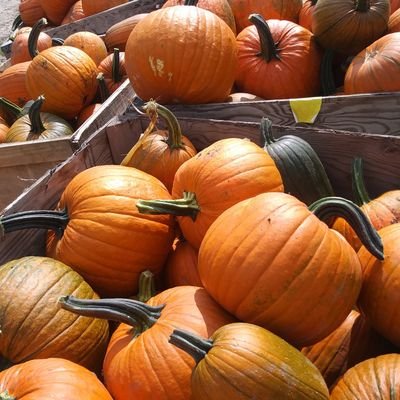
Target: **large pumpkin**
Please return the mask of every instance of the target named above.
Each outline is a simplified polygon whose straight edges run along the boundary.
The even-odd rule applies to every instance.
[[[160,103],[202,103],[224,101],[228,96],[233,85],[236,66],[236,45],[235,36],[227,24],[212,12],[195,6],[173,6],[154,11],[144,18],[133,30],[128,39],[125,50],[125,58],[127,73],[133,88],[139,97],[146,101],[153,99]]]
[[[3,97],[19,106],[23,106],[32,98],[28,92],[25,81],[26,77],[27,70],[29,66],[31,61],[27,61],[25,62],[16,64],[8,67],[4,72],[0,74],[0,96]]]
[[[55,400],[75,399],[86,400],[112,400],[111,396],[99,379],[93,373],[81,366],[70,361],[60,358],[48,358],[50,359],[28,361],[14,366],[0,373],[0,399],[5,400],[28,400],[45,398]]]
[[[98,298],[90,286],[75,272],[68,266],[51,258],[30,256],[8,262],[0,267],[0,324],[1,328],[0,343],[0,355],[12,363],[19,363],[38,358],[58,357],[67,359],[100,373],[103,360],[108,342],[108,323],[100,319],[76,316],[60,308],[57,302],[59,297],[73,294],[86,299]]]
[[[327,218],[342,209],[344,213],[357,214],[361,219],[363,215],[357,206],[348,201],[337,198],[321,200],[310,206],[313,212],[295,197],[284,193],[271,192],[261,194],[236,204],[221,214],[209,228],[200,247],[198,269],[203,285],[216,301],[242,321],[263,326],[296,346],[313,344],[328,335],[342,323],[356,302],[361,288],[362,278],[360,263],[356,253],[343,237],[320,220],[317,216]],[[380,248],[377,254],[382,257],[380,239],[365,216],[362,224],[370,229]]]

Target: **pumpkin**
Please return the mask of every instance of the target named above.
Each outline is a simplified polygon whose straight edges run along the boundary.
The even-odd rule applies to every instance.
[[[147,103],[144,107],[151,120],[150,124],[145,133],[128,153],[121,163],[123,165],[137,168],[146,172],[158,178],[166,187],[171,192],[174,179],[177,170],[182,164],[194,156],[197,152],[190,140],[183,136],[179,123],[175,116],[167,108],[153,101]],[[158,114],[164,119],[167,125],[167,130],[158,129],[153,131],[154,126],[157,122]]]
[[[360,260],[363,272],[363,284],[358,303],[360,310],[364,314],[375,330],[394,344],[400,347],[400,328],[396,322],[399,317],[397,303],[399,295],[398,291],[400,256],[398,245],[400,238],[400,223],[395,223],[379,230],[385,249],[385,260],[381,261],[371,257],[367,250],[362,246],[358,252],[358,256]]]
[[[400,90],[400,84],[392,77],[399,73],[399,63],[400,58],[398,50],[400,42],[400,32],[396,32],[388,34],[377,40],[354,57],[349,66],[346,72],[344,80],[344,90],[345,94],[350,94],[376,92],[388,92]]]
[[[212,400],[228,399],[235,400],[253,399],[306,400],[329,400],[328,388],[317,368],[303,355],[295,348],[276,335],[261,327],[251,324],[237,322],[226,325],[216,330],[208,340],[192,333],[177,329],[173,331],[170,340],[174,345],[191,355],[196,363],[192,377],[192,400],[199,400],[207,399]]]
[[[45,398],[56,400],[74,399],[87,400],[112,400],[112,398],[104,386],[94,374],[85,368],[73,362],[60,358],[50,358],[41,360],[31,360],[14,366],[0,373],[0,400],[23,400]]]
[[[390,0],[318,0],[312,15],[312,31],[317,41],[325,48],[330,49],[348,55],[355,55],[379,38],[384,35],[387,29],[390,10]]]
[[[321,53],[310,31],[293,22],[280,20],[265,20],[260,14],[252,14],[249,18],[253,25],[246,28],[237,35],[238,59],[238,66],[235,80],[235,84],[239,91],[249,92],[266,99],[275,99],[304,97],[318,95],[320,87],[319,77],[321,58]]]
[[[3,72],[0,75],[0,96],[3,97],[19,106],[22,106],[31,99],[31,97],[28,92],[25,81],[26,75],[27,70],[30,64],[30,60],[25,62],[16,64],[9,67]]]
[[[76,126],[79,127],[88,119],[92,116],[101,108],[102,104],[100,103],[95,103],[87,106],[78,114],[76,122]]]
[[[330,182],[323,165],[314,149],[304,140],[299,137],[293,135],[287,134],[276,139],[273,137],[272,122],[267,118],[262,118],[260,127],[262,137],[264,141],[264,149],[271,157],[274,161],[282,177],[285,191],[296,197],[308,205],[321,198],[334,195],[333,190]]]
[[[17,35],[13,41],[11,46],[10,61],[12,65],[23,62],[29,61],[32,59],[28,49],[28,42],[30,36],[32,42],[33,40],[39,52],[52,46],[52,38],[47,34],[41,31],[47,24],[47,20],[44,18],[40,18],[35,24],[30,31]]]
[[[90,16],[117,6],[124,4],[128,2],[128,0],[82,0],[82,8],[85,15],[86,16]]]
[[[400,9],[398,9],[390,15],[388,25],[388,32],[386,33],[390,33],[399,32],[400,30]]]
[[[164,280],[167,288],[171,287],[188,285],[201,287],[202,285],[197,269],[198,257],[198,251],[187,241],[183,238],[179,238],[175,243],[172,250],[169,255],[164,270]]]
[[[121,323],[111,338],[104,361],[103,371],[105,384],[115,400],[139,399],[144,400],[165,399],[186,400],[191,398],[191,374],[194,363],[190,356],[177,350],[168,340],[173,330],[177,328],[184,329],[199,335],[208,336],[221,326],[236,320],[217,305],[203,288],[188,286],[181,286],[163,291],[149,300],[146,304],[128,299],[116,299],[89,301],[69,297],[60,299],[62,307],[80,314],[110,318]]]
[[[59,308],[57,301],[59,296],[74,294],[82,298],[91,299],[98,297],[80,275],[75,272],[68,266],[51,258],[35,256],[29,256],[8,262],[0,267],[0,322],[2,334],[0,336],[0,353],[2,357],[13,363],[19,363],[38,358],[61,357],[77,363],[95,371],[100,372],[108,341],[108,323],[103,320],[77,316]]]
[[[300,25],[312,32],[312,14],[315,6],[318,0],[303,0],[302,8],[300,10],[298,20],[299,25]]]
[[[356,365],[347,371],[334,388],[331,394],[330,400],[361,400],[359,399],[367,400],[396,399],[400,382],[399,383],[400,358],[400,354],[387,354],[366,360]]]
[[[230,28],[220,18],[210,11],[194,6],[175,6],[160,9],[152,12],[141,21],[130,34],[125,49],[125,58],[126,68],[131,85],[139,97],[146,102],[153,99],[160,103],[202,103],[224,101],[231,91],[234,80],[237,54],[235,36]]]
[[[168,216],[144,216],[139,213],[136,206],[138,198],[149,198],[160,197],[166,199],[171,198],[165,186],[157,179],[134,168],[115,165],[100,165],[82,171],[71,180],[66,187],[55,211],[31,211],[13,214],[2,219],[5,232],[26,228],[42,228],[56,230],[50,232],[47,244],[47,255],[65,263],[82,275],[85,279],[100,296],[128,296],[136,294],[139,276],[142,271],[148,269],[156,273],[161,269],[165,262],[174,238],[174,220]],[[63,236],[55,234],[63,231]]]
[[[36,98],[41,95],[45,95],[46,101],[43,110],[60,116],[68,120],[76,117],[83,108],[91,103],[97,92],[97,82],[96,78],[98,73],[96,65],[92,58],[83,51],[77,48],[65,45],[52,47],[39,53],[32,42],[29,42],[29,49],[33,59],[30,63],[26,72],[26,87],[31,99]]]
[[[349,368],[366,359],[390,352],[395,351],[394,347],[373,329],[367,321],[365,317],[355,310],[352,310],[343,323],[338,328],[325,338],[312,346],[302,348],[301,352],[318,368],[330,389],[334,384]]]
[[[4,143],[5,141],[6,136],[9,129],[9,127],[6,121],[0,115],[0,143]]]
[[[221,18],[232,30],[236,36],[236,27],[234,15],[228,0],[167,0],[162,7],[169,7],[178,5],[195,6],[208,10],[212,12]]]
[[[119,22],[109,27],[106,32],[104,36],[104,41],[108,49],[111,50],[117,48],[124,53],[125,49],[126,43],[131,32],[136,26],[148,13],[140,13],[126,18]]]
[[[400,222],[400,190],[391,190],[384,193],[374,199],[370,198],[366,189],[363,175],[362,162],[362,158],[355,158],[353,162],[352,171],[352,177],[354,196],[357,203],[370,220],[375,229],[379,231],[382,228],[391,224]],[[343,235],[357,252],[362,244],[354,231],[344,219],[338,218],[331,227]]]
[[[61,23],[61,25],[69,24],[82,19],[86,17],[83,11],[82,4],[82,0],[78,0],[72,5],[67,13],[63,19]]]
[[[28,26],[32,26],[39,20],[45,16],[44,11],[41,6],[41,0],[21,0],[18,5],[19,14],[24,24]]]
[[[103,73],[105,83],[110,94],[117,90],[123,82],[127,79],[127,75],[125,65],[125,53],[120,51],[118,48],[114,48],[113,53],[107,56],[98,64],[98,68],[99,72]]]
[[[64,39],[64,45],[67,46],[75,47],[81,50],[91,57],[91,58],[95,63],[97,67],[103,59],[108,56],[107,49],[105,44],[103,40],[96,34],[92,32],[86,31],[74,32]]]
[[[199,249],[198,270],[203,286],[219,304],[242,321],[259,325],[273,332],[297,347],[314,344],[328,335],[342,323],[356,303],[361,287],[362,280],[361,267],[356,253],[342,236],[328,227],[320,218],[326,220],[335,215],[350,215],[364,242],[372,244],[370,250],[378,257],[383,258],[382,244],[379,236],[359,208],[353,203],[342,198],[330,197],[319,200],[308,207],[295,197],[285,193],[270,192],[261,194],[235,204],[219,216],[207,231]],[[364,236],[365,231],[369,231],[371,240]]]
[[[390,6],[391,14],[392,14],[400,8],[400,0],[390,0]]]
[[[197,249],[199,248],[204,236],[211,225],[221,213],[235,204],[243,200],[264,192],[273,191],[283,191],[282,179],[274,161],[261,147],[247,139],[230,138],[217,141],[201,151],[184,163],[175,174],[172,191],[173,201],[139,201],[137,205],[140,212],[147,213],[170,213],[176,215],[183,235],[190,244]]]
[[[239,34],[243,29],[251,24],[248,19],[250,14],[256,13],[261,15],[265,19],[276,19],[292,21],[297,23],[300,10],[302,6],[302,0],[228,0],[234,13],[237,31]]]
[[[30,107],[28,113],[15,121],[8,131],[6,138],[6,142],[20,142],[34,140],[41,140],[54,139],[72,135],[74,131],[67,121],[53,114],[40,112],[42,105],[45,100],[43,96],[39,96]]]
[[[40,5],[49,21],[56,26],[61,24],[62,21],[70,8],[75,2],[77,0],[40,0]]]

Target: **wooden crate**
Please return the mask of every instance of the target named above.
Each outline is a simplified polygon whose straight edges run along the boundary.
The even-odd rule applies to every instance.
[[[307,140],[316,150],[325,166],[337,195],[347,196],[351,193],[350,166],[354,156],[361,156],[364,160],[365,178],[371,197],[388,190],[400,187],[400,137],[381,135],[368,135],[351,132],[279,126],[274,126],[274,133],[276,137],[288,134],[295,134]],[[47,172],[24,193],[7,207],[2,214],[9,214],[23,210],[54,209],[65,187],[74,176],[85,169],[96,165],[120,163],[123,157],[136,142],[149,123],[147,117],[129,112],[112,119],[110,123],[93,133],[74,154],[55,168]],[[180,118],[180,122],[183,132],[199,150],[219,139],[230,137],[248,138],[259,144],[259,123]],[[8,234],[0,242],[0,264],[11,259],[28,255],[44,255],[45,232],[37,230],[27,230]]]
[[[77,150],[82,142],[86,139],[94,132],[105,125],[116,115],[123,113],[130,104],[133,96],[133,91],[128,81],[126,81],[117,92],[110,96],[100,109],[69,137],[44,141],[34,141],[15,143],[0,144],[0,186],[2,189],[0,192],[0,210],[4,208],[47,171],[66,159]]]
[[[46,31],[51,37],[64,39],[71,34],[80,31],[89,31],[100,35],[104,35],[108,28],[117,23],[129,17],[134,15],[153,11],[161,7],[165,0],[132,0],[127,3],[110,9],[71,23],[47,29]],[[9,39],[0,46],[1,51],[6,57],[10,57],[11,46],[12,42]]]

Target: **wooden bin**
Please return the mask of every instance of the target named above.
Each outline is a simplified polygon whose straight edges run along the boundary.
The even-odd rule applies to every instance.
[[[286,134],[295,134],[307,140],[316,150],[325,166],[337,195],[349,196],[351,191],[350,166],[354,156],[361,156],[364,160],[364,171],[366,183],[372,197],[388,190],[400,187],[400,137],[357,133],[331,130],[274,126],[274,136],[279,137]],[[113,118],[110,123],[98,130],[82,143],[80,148],[61,164],[47,172],[26,191],[3,211],[5,215],[24,210],[54,209],[66,185],[79,172],[96,165],[120,163],[124,156],[135,143],[148,125],[148,117],[128,112],[121,116]],[[259,123],[182,118],[180,120],[183,132],[191,140],[199,151],[216,140],[229,137],[248,138],[259,144]],[[45,230],[26,230],[7,234],[0,243],[0,263],[27,255],[45,255]]]
[[[0,145],[0,186],[2,189],[0,192],[0,210],[4,208],[47,171],[59,163],[66,160],[71,154],[79,148],[80,144],[94,132],[105,125],[116,115],[123,113],[130,104],[133,97],[133,91],[128,80],[119,88],[119,90],[112,94],[94,115],[89,118],[72,136],[68,137],[43,141],[33,141],[14,143],[6,143]]]

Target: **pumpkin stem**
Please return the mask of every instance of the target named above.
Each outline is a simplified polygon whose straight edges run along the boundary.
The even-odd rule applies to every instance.
[[[23,23],[21,15],[17,15],[12,24],[11,28],[11,32],[8,38],[9,40],[13,41],[15,38],[18,31],[23,25]]]
[[[32,59],[39,54],[39,52],[37,48],[37,43],[39,36],[41,32],[41,29],[48,25],[47,19],[45,18],[41,18],[33,26],[28,38],[28,47],[29,53]]]
[[[328,220],[332,217],[341,217],[345,219],[357,234],[361,242],[371,254],[380,260],[384,259],[383,245],[382,240],[378,233],[371,223],[369,219],[357,205],[351,201],[340,197],[326,197],[315,202],[308,207],[320,220],[324,221]]]
[[[44,210],[24,211],[4,216],[0,218],[0,233],[3,234],[24,229],[53,229],[59,237],[61,237],[69,221],[69,217],[66,209],[60,211],[52,210]]]
[[[0,400],[16,400],[17,398],[9,394],[7,390],[5,391],[0,393]]]
[[[355,10],[359,12],[367,12],[370,8],[370,0],[356,0],[356,5]]]
[[[361,157],[357,157],[353,160],[352,169],[352,173],[353,191],[355,202],[359,205],[368,204],[371,200],[367,191],[363,174],[363,161]]]
[[[167,124],[168,136],[167,143],[170,149],[176,149],[184,147],[182,143],[182,133],[180,125],[177,119],[173,113],[169,109],[164,106],[157,103],[153,100],[151,100],[144,105],[143,108],[151,119],[155,115],[157,119],[157,114],[164,118]]]
[[[61,296],[58,301],[63,309],[70,311],[78,315],[104,319],[115,321],[119,323],[124,323],[133,327],[136,329],[136,334],[140,334],[154,325],[161,315],[164,305],[157,307],[152,307],[144,303],[137,300],[120,298],[106,299],[79,299],[72,296]]]
[[[138,286],[139,288],[137,295],[134,297],[139,301],[144,303],[146,302],[152,297],[156,294],[154,278],[154,274],[150,270],[146,270],[140,273]]]
[[[184,3],[185,6],[197,6],[198,0],[185,0]]]
[[[200,209],[195,194],[191,192],[184,192],[184,196],[182,199],[168,200],[139,200],[136,205],[140,213],[147,214],[170,214],[178,216],[188,216],[195,220]]]
[[[116,83],[121,82],[122,78],[122,75],[120,71],[120,52],[119,48],[114,48],[113,51],[112,71],[112,81]]]
[[[104,75],[102,72],[98,73],[98,74],[96,78],[98,82],[99,89],[100,95],[100,100],[102,103],[106,101],[110,94],[108,90],[107,86],[105,82]]]
[[[0,372],[5,370],[9,368],[15,364],[12,362],[0,355]],[[0,332],[1,334],[1,329]]]
[[[62,46],[64,43],[64,39],[60,38],[52,38],[52,46]]]
[[[26,114],[25,110],[7,99],[3,97],[0,97],[0,114],[6,121],[9,125],[12,125],[15,121],[21,117]]]
[[[274,41],[273,37],[267,22],[260,14],[252,14],[249,16],[249,20],[256,28],[259,36],[260,42],[260,52],[256,55],[262,57],[266,62],[270,62],[274,58],[280,61],[279,50],[277,45]]]
[[[46,129],[43,124],[41,117],[41,108],[45,99],[43,95],[41,95],[35,100],[29,109],[28,115],[29,115],[30,124],[31,124],[30,134],[35,135],[39,135],[46,130]]]
[[[193,334],[183,330],[175,329],[172,333],[169,339],[170,343],[183,350],[190,355],[195,360],[196,364],[200,362],[205,356],[212,347],[214,343],[210,340],[201,338]]]
[[[311,0],[311,5],[314,6],[316,5],[318,0]]]
[[[272,122],[269,118],[263,117],[262,116],[260,128],[261,132],[261,135],[264,142],[264,147],[263,145],[264,150],[266,150],[268,145],[270,145],[277,141],[275,139],[273,136],[272,129]]]
[[[334,78],[333,67],[332,67],[334,56],[334,51],[330,49],[325,49],[321,61],[320,74],[321,96],[328,96],[334,94],[336,91],[336,86]]]

